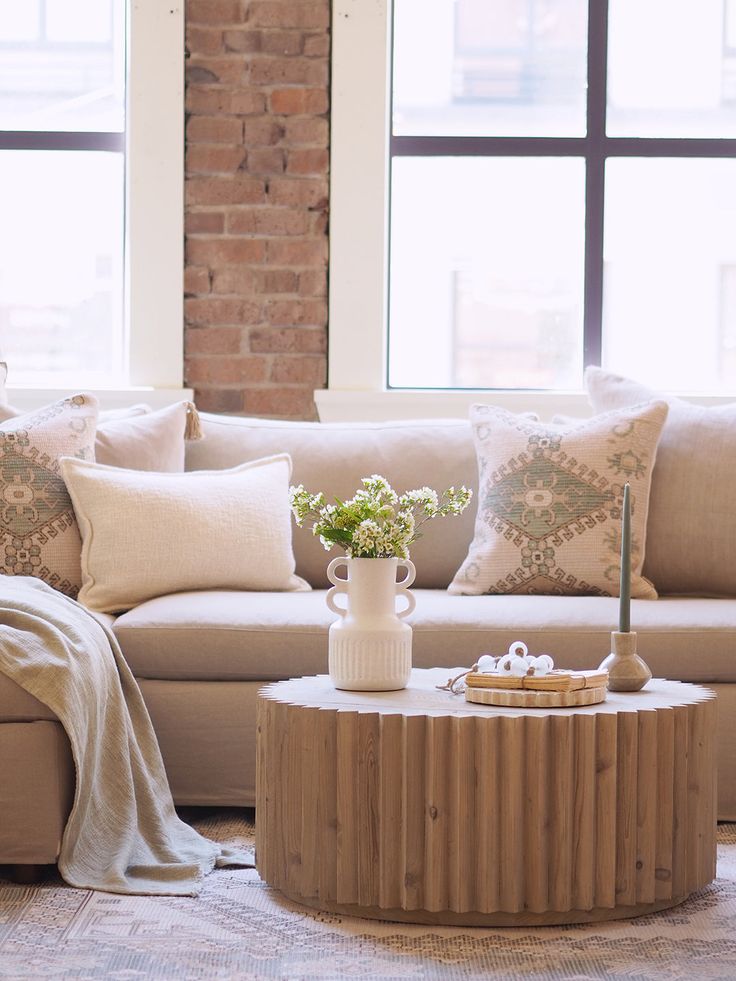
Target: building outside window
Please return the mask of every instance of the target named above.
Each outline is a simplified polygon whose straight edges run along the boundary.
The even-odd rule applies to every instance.
[[[113,389],[150,385],[181,386],[182,321],[181,316],[182,237],[183,13],[180,5],[152,2],[138,6],[121,0],[27,0],[23,3],[0,0],[0,352],[9,365],[9,384],[39,389],[74,387]]]
[[[730,269],[736,262],[736,3],[732,0],[705,0],[697,5],[681,0],[509,0],[395,0],[372,35],[378,52],[385,41],[385,174],[375,183],[364,162],[358,174],[379,215],[369,241],[383,250],[380,281],[374,265],[370,290],[382,290],[384,335],[369,355],[372,368],[351,369],[342,349],[343,320],[331,321],[331,385],[338,389],[581,389],[584,365],[598,363],[671,391],[724,393],[736,390]],[[350,44],[349,27],[335,22],[337,85],[349,77],[340,60],[341,37]],[[336,191],[342,190],[340,135],[333,126]],[[344,315],[335,269],[333,314]],[[350,240],[339,223],[331,254]],[[381,136],[375,116],[366,125],[374,141]]]
[[[92,0],[71,4],[37,0],[23,4],[5,4],[0,24],[0,168],[0,208],[3,229],[0,238],[0,332],[2,350],[17,379],[52,378],[59,373],[124,378],[123,317],[125,110],[125,13],[123,0]]]

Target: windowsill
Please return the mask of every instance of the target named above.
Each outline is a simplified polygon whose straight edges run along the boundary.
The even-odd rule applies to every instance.
[[[155,410],[185,400],[193,400],[193,390],[185,388],[157,388],[142,386],[115,388],[76,387],[72,386],[64,388],[36,388],[21,386],[6,387],[7,403],[21,410],[31,410],[67,397],[78,392],[93,394],[98,398],[102,410],[124,408],[139,403],[145,403]]]
[[[536,412],[545,422],[557,414],[584,418],[593,414],[585,391],[558,391],[465,390],[461,391],[417,390],[353,391],[334,389],[324,389],[313,392],[320,420],[325,422],[378,421],[418,418],[467,418],[470,406],[475,403],[490,403],[515,412]],[[677,397],[703,405],[725,404],[736,400],[736,395],[715,396],[677,393]]]

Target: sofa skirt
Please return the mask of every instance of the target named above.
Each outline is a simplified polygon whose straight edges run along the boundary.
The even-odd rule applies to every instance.
[[[0,865],[41,865],[55,863],[60,850],[61,839],[73,801],[75,778],[70,746],[65,731],[58,721],[37,720],[33,721],[0,723]]]

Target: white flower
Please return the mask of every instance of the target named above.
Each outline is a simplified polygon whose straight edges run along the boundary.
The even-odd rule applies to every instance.
[[[289,499],[297,525],[302,525],[308,518],[311,522],[313,534],[319,537],[326,550],[338,545],[355,557],[394,557],[408,558],[410,545],[419,535],[419,526],[432,517],[461,513],[467,505],[470,495],[466,488],[457,491],[453,488],[443,494],[441,503],[436,492],[427,486],[407,492],[399,497],[384,477],[377,473],[361,479],[362,485],[350,500],[327,505],[323,493],[311,494],[300,484],[290,488]]]
[[[371,497],[379,499],[384,498],[392,503],[397,503],[398,496],[384,477],[378,474],[374,474],[369,477],[362,478],[362,484]]]
[[[373,520],[367,519],[363,521],[354,529],[352,539],[352,549],[353,553],[372,552],[376,550],[381,537],[381,530],[379,525]]]

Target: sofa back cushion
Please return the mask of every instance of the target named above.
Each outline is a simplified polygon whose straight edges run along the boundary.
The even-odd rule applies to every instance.
[[[669,412],[659,444],[652,480],[645,558],[643,572],[661,593],[736,596],[736,405],[698,406],[668,395]],[[598,368],[586,369],[586,385],[593,410],[600,411],[631,405],[646,399],[665,397],[637,382]]]
[[[328,501],[351,498],[359,486],[361,477],[377,473],[385,477],[397,492],[428,485],[441,492],[451,485],[477,488],[477,465],[469,421],[456,419],[399,421],[379,423],[311,423],[222,416],[200,412],[200,424],[204,438],[186,446],[186,466],[188,470],[228,468],[264,456],[288,452],[293,464],[292,481],[314,492],[323,491]],[[452,516],[427,522],[423,537],[411,547],[411,557],[417,568],[416,586],[446,589],[468,550],[475,518],[475,495],[470,505],[460,517]],[[294,526],[293,543],[297,573],[318,589],[329,585],[325,573],[328,561],[340,553],[336,548],[328,553],[308,529]]]

